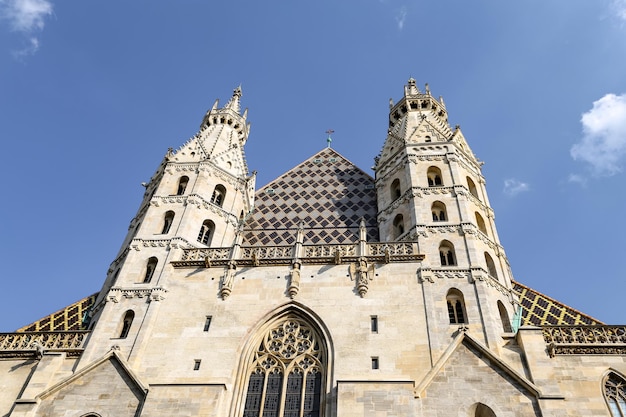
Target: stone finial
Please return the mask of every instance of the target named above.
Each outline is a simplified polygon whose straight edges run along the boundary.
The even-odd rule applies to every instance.
[[[231,109],[238,113],[240,112],[240,99],[242,95],[242,91],[241,86],[239,86],[233,91],[233,95],[231,98],[224,107],[226,109]]]
[[[420,94],[420,92],[416,84],[416,80],[413,77],[409,78],[408,83],[405,87],[405,96],[415,95]]]

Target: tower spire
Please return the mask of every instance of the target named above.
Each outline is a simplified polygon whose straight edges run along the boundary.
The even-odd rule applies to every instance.
[[[224,109],[230,109],[238,113],[240,112],[240,99],[242,95],[242,91],[241,86],[240,84],[234,91],[233,89],[233,94],[232,96],[225,106]]]

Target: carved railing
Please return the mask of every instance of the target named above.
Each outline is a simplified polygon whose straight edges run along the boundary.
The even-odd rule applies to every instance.
[[[175,267],[224,266],[234,261],[238,265],[247,266],[290,264],[297,259],[304,263],[326,263],[333,262],[338,263],[353,262],[360,257],[364,257],[373,262],[410,261],[422,260],[423,256],[418,254],[416,242],[365,243],[363,247],[359,243],[347,244],[310,244],[300,245],[299,253],[295,253],[297,246],[242,246],[233,259],[230,258],[233,252],[231,247],[213,248],[194,248],[184,249],[181,260],[172,262]]]
[[[37,357],[46,351],[65,352],[70,356],[79,356],[83,349],[83,344],[90,331],[62,331],[60,332],[35,332],[13,333],[0,333],[0,357]]]
[[[626,326],[615,326],[602,325],[598,326],[548,326],[542,327],[543,335],[548,348],[548,353],[552,357],[558,354],[615,354],[626,355]]]

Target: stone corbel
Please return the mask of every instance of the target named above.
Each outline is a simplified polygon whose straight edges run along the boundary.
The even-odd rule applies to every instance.
[[[167,290],[161,287],[157,287],[152,290],[150,294],[150,301],[160,301],[164,299],[165,299],[165,293],[167,293]]]
[[[434,283],[434,280],[432,274],[432,270],[427,267],[423,267],[418,269],[418,278],[421,283],[425,282]]]

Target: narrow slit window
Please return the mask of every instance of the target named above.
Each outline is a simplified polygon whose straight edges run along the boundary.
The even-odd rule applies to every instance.
[[[371,332],[374,333],[378,333],[378,317],[376,316],[371,316],[370,318],[370,322]]]
[[[371,365],[373,370],[379,369],[379,358],[377,357],[372,357],[371,360]]]
[[[193,370],[196,371],[200,369],[201,361],[202,360],[197,359],[195,360],[194,361],[194,365]]]
[[[208,332],[211,324],[212,318],[212,316],[206,316],[206,318],[203,331],[206,332]]]

